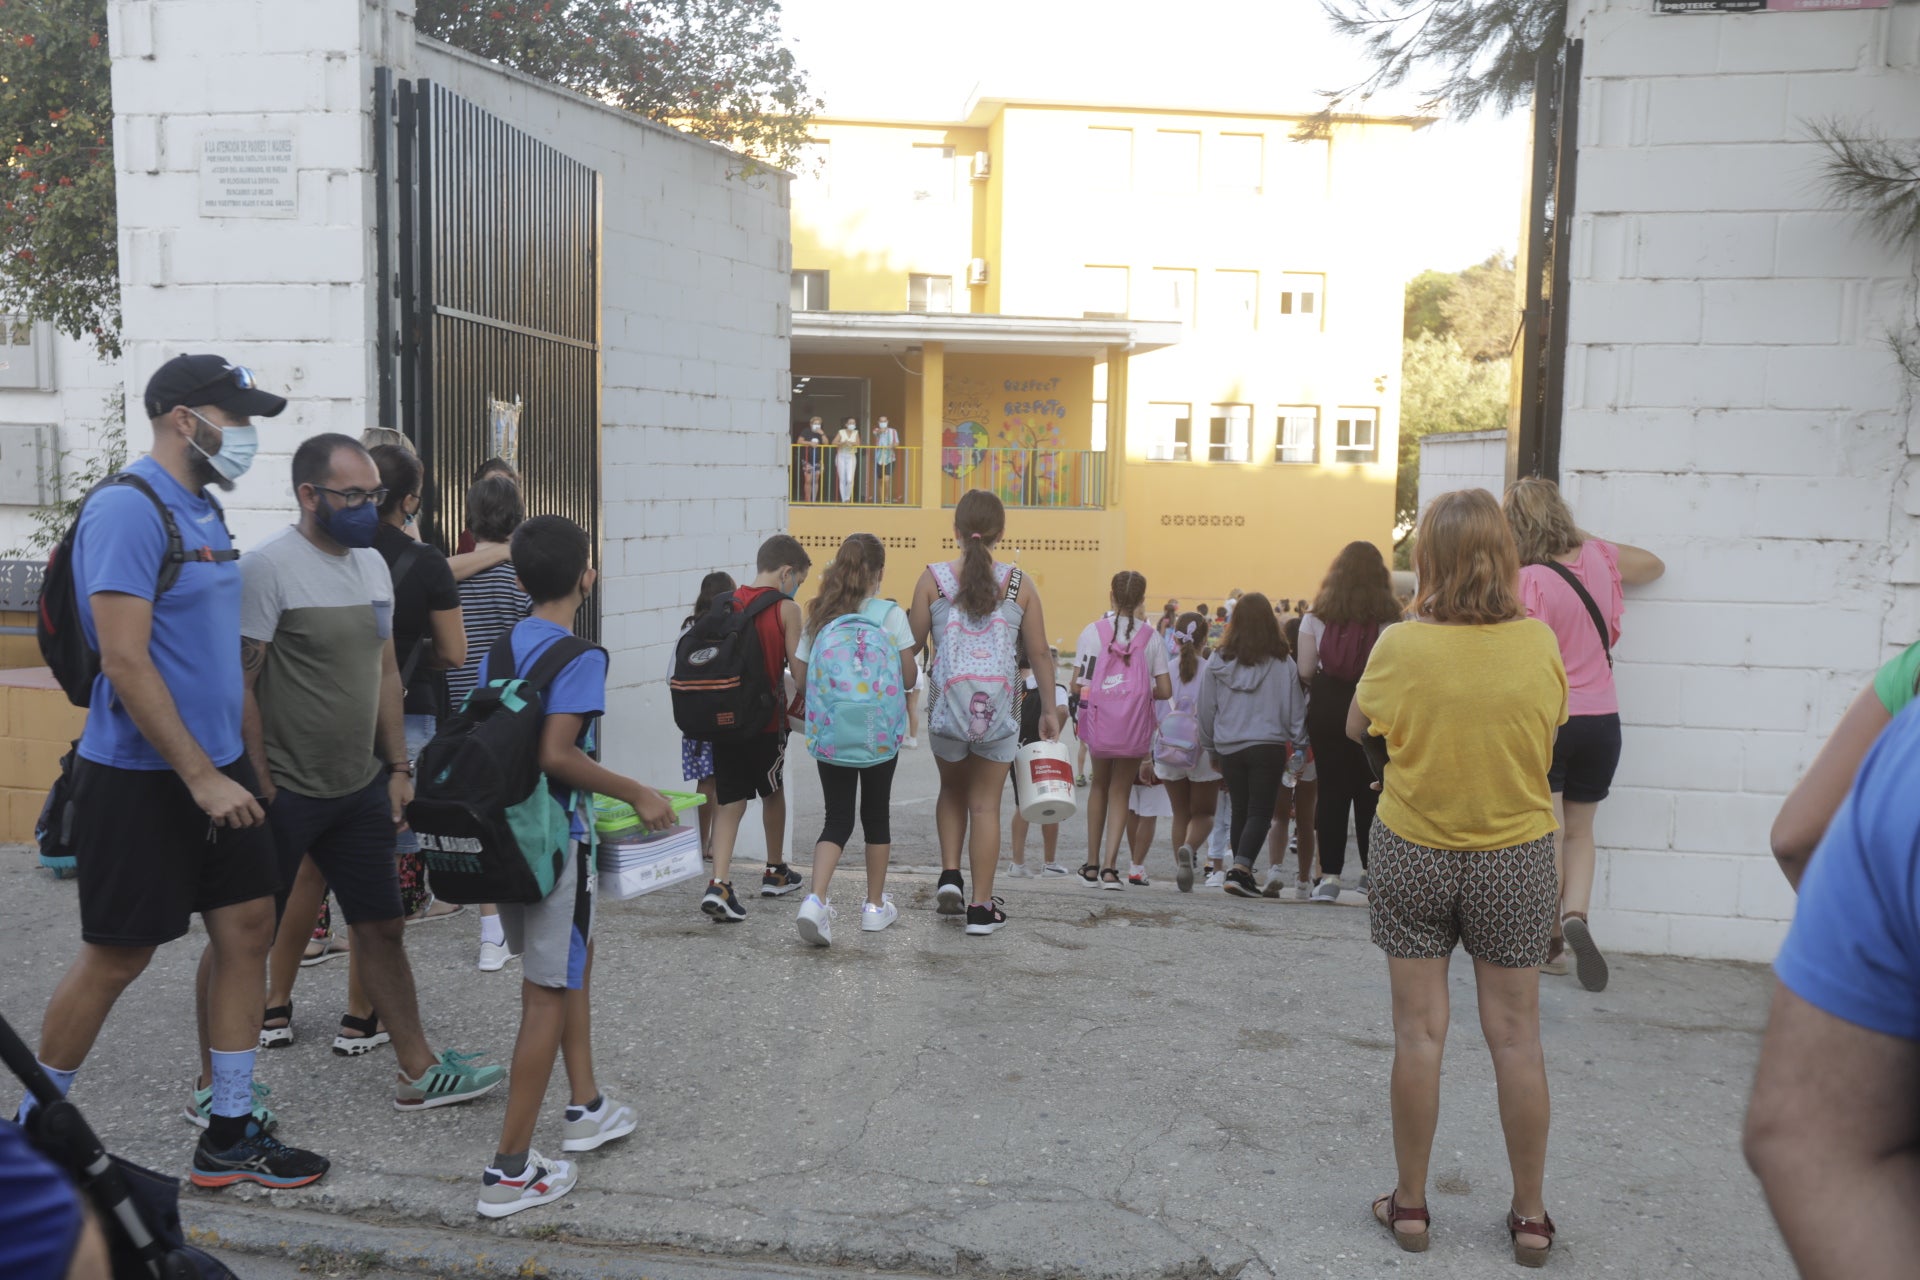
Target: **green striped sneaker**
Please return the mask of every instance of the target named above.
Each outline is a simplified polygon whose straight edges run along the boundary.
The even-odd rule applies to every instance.
[[[498,1086],[505,1077],[506,1069],[500,1065],[477,1066],[473,1064],[485,1054],[463,1054],[443,1049],[432,1067],[418,1079],[404,1080],[394,1104],[397,1110],[411,1111],[469,1102],[485,1095]]]
[[[210,1128],[212,1089],[191,1089],[192,1104],[182,1109],[182,1118],[204,1130]],[[271,1089],[256,1080],[251,1085],[254,1105],[250,1115],[263,1133],[272,1133],[277,1126],[277,1117],[265,1103]]]

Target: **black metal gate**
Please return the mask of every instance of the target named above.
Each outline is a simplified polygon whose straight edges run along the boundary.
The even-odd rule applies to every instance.
[[[1509,437],[1509,479],[1532,475],[1559,480],[1571,257],[1570,246],[1574,212],[1583,42],[1572,40],[1542,51],[1537,67],[1532,114],[1532,162],[1526,242],[1519,265],[1525,292],[1517,428]]]
[[[600,175],[593,170],[429,80],[397,81],[383,68],[376,76],[380,182],[379,233],[380,419],[412,439],[435,485],[421,532],[431,542],[451,551],[465,525],[465,491],[479,465],[506,452],[519,470],[528,515],[565,515],[587,530],[597,565],[600,536]],[[584,634],[598,638],[598,599],[590,600],[579,623]],[[517,422],[517,441],[503,440],[507,422]]]

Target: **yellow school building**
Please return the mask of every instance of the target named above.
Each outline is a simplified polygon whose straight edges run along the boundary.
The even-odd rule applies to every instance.
[[[1422,117],[1342,117],[1323,138],[1298,139],[1304,116],[978,97],[957,121],[820,118],[792,190],[792,531],[823,561],[849,531],[871,530],[889,546],[888,594],[905,597],[921,564],[951,554],[951,506],[970,487],[995,490],[1009,506],[1006,548],[1044,593],[1049,633],[1065,645],[1105,607],[1108,580],[1123,567],[1146,574],[1150,611],[1169,598],[1217,606],[1234,587],[1292,601],[1311,596],[1338,548],[1358,538],[1391,550],[1404,283],[1392,246],[1397,229],[1419,216],[1395,178]],[[831,442],[849,418],[860,438],[850,457]],[[826,445],[800,436],[811,417],[821,418]]]

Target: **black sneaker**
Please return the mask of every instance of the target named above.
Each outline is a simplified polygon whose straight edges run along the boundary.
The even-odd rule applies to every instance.
[[[1260,898],[1260,890],[1251,869],[1236,865],[1226,871],[1223,887],[1227,894],[1249,898]]]
[[[943,915],[957,915],[967,908],[963,877],[959,870],[950,870],[941,872],[936,891],[936,911]]]
[[[970,904],[966,911],[967,919],[965,931],[969,936],[985,936],[994,932],[1007,922],[1002,899],[995,897],[987,904]]]
[[[249,1122],[246,1138],[224,1151],[212,1150],[209,1135],[202,1135],[193,1155],[190,1178],[195,1186],[213,1189],[248,1181],[272,1188],[300,1187],[315,1182],[329,1170],[330,1162],[322,1155],[286,1145],[264,1132],[256,1123]]]
[[[700,904],[701,910],[718,922],[740,922],[746,918],[746,914],[735,894],[731,882],[721,882],[716,880],[711,882]]]
[[[778,897],[794,891],[802,887],[805,879],[786,863],[769,864],[761,879],[761,897]]]

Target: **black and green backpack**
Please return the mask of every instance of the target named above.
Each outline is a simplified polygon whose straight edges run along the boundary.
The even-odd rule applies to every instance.
[[[416,760],[415,797],[406,810],[437,897],[455,903],[533,903],[545,899],[562,873],[571,847],[571,816],[550,791],[539,761],[547,691],[553,680],[574,660],[597,647],[572,635],[556,640],[523,678],[516,675],[509,631],[492,647],[487,660],[488,683],[473,690],[457,713],[443,723]]]

